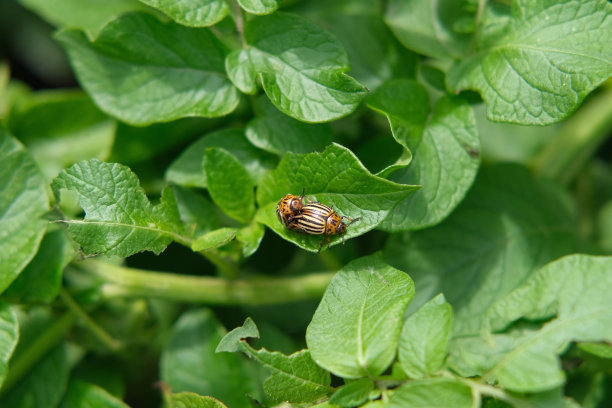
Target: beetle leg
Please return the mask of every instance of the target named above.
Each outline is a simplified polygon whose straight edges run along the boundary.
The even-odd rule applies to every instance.
[[[322,248],[322,244],[323,244],[325,240],[325,235],[319,245],[318,252],[319,254]]]

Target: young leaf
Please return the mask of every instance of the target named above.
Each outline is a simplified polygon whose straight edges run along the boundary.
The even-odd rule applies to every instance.
[[[225,76],[224,62],[225,54],[224,47],[208,29],[189,28],[172,23],[163,24],[150,14],[134,13],[122,16],[106,25],[96,40],[91,43],[82,32],[75,30],[60,31],[56,37],[66,49],[78,79],[83,87],[103,111],[128,123],[142,125],[190,116],[216,117],[230,113],[238,105],[238,92]]]
[[[180,392],[182,393],[171,394],[169,397],[169,403],[168,408],[227,408],[227,406],[220,401],[214,398],[207,396],[202,396],[192,392]]]
[[[473,18],[463,7],[465,3],[461,0],[442,0],[420,1],[390,0],[385,13],[385,21],[399,40],[408,48],[426,56],[445,59],[462,57],[467,51],[470,44],[471,36],[464,33],[458,33],[455,28],[458,21],[468,18]]]
[[[42,217],[49,207],[45,182],[33,159],[20,143],[2,129],[0,131],[0,265],[2,265],[0,273],[0,293],[5,290],[34,256],[45,231],[47,223]]]
[[[277,0],[238,0],[238,5],[246,11],[252,14],[261,15],[269,14],[274,12],[278,8],[278,4]]]
[[[385,258],[391,265],[410,272],[418,289],[417,298],[411,305],[412,311],[436,294],[442,292],[454,310],[453,330],[455,335],[478,333],[487,310],[495,302],[519,286],[536,268],[553,259],[576,250],[575,225],[573,208],[563,192],[550,183],[534,179],[524,167],[506,164],[482,168],[470,192],[454,212],[442,223],[436,227],[407,235],[392,235],[385,251]]]
[[[215,350],[216,353],[225,352],[232,352],[245,351],[244,344],[242,340],[246,338],[259,338],[259,331],[253,320],[248,316],[243,324],[243,325],[232,330],[223,337],[219,342]]]
[[[269,172],[262,178],[257,191],[257,199],[260,206],[256,219],[265,224],[282,237],[295,243],[306,250],[317,251],[321,236],[311,236],[288,230],[278,221],[275,211],[278,202],[286,193],[299,194],[304,188],[309,199],[331,206],[338,214],[361,219],[347,228],[346,238],[354,237],[373,229],[384,220],[397,203],[416,190],[418,186],[396,184],[369,173],[351,151],[339,145],[332,144],[321,153],[313,153],[302,155],[287,153],[274,171]],[[335,238],[333,244],[341,242],[341,238]]]
[[[224,149],[220,148],[211,147],[206,149],[204,153],[203,166],[207,181],[207,187],[213,201],[229,216],[241,222],[246,223],[252,218],[255,212],[255,204],[254,181],[240,161],[230,153]]]
[[[438,372],[443,366],[446,357],[452,322],[452,308],[445,300],[444,296],[440,294],[422,306],[404,322],[400,337],[398,357],[403,369],[409,377],[414,378],[428,377]]]
[[[612,6],[607,0],[571,0],[528,2],[516,0],[512,2],[511,15],[504,29],[497,29],[494,34],[484,34],[480,39],[478,52],[458,62],[448,73],[447,84],[451,90],[471,89],[479,92],[487,105],[487,115],[492,120],[525,124],[542,125],[560,121],[574,111],[588,93],[612,75],[612,43],[609,39],[612,28]]]
[[[96,385],[81,380],[73,379],[69,382],[66,392],[60,405],[59,406],[60,408],[83,407],[90,406],[100,408],[130,408],[124,402],[111,395],[105,390]]]
[[[480,164],[479,155],[480,144],[474,116],[471,107],[463,98],[446,96],[438,100],[428,121],[424,123],[428,111],[427,95],[422,87],[414,82],[405,80],[396,80],[381,86],[373,96],[370,105],[388,116],[395,139],[412,152],[413,158],[408,167],[398,170],[389,177],[393,181],[405,184],[419,184],[423,186],[419,191],[403,200],[383,223],[383,228],[392,231],[411,229],[419,229],[439,223],[461,202],[473,182]],[[416,103],[425,108],[406,108]]]
[[[228,74],[234,83],[241,82],[231,76],[235,71],[235,63],[239,60],[252,65],[251,70],[258,73],[264,90],[274,105],[283,112],[299,120],[307,122],[326,122],[345,116],[355,110],[365,95],[365,88],[351,77],[345,74],[349,67],[346,53],[342,46],[331,34],[299,16],[278,12],[273,14],[252,19],[245,24],[245,39],[250,48],[244,50],[249,56],[235,55]]]
[[[327,289],[306,331],[306,342],[315,362],[338,376],[345,378],[356,378],[379,375],[388,367],[395,355],[400,333],[402,317],[406,307],[414,295],[414,287],[412,281],[408,275],[387,265],[376,256],[367,256],[351,262],[338,272]]]
[[[259,362],[271,372],[271,376],[264,381],[264,390],[269,399],[276,401],[289,401],[293,403],[299,403],[312,402],[325,395],[331,391],[329,373],[316,365],[312,359],[308,350],[301,350],[288,356],[278,352],[271,352],[263,348],[257,350],[251,347],[244,339],[249,338],[259,338],[259,332],[251,318],[247,318],[242,326],[231,331],[222,339],[217,347],[216,352],[231,352],[242,351]]]
[[[196,238],[192,243],[192,249],[195,251],[202,251],[207,249],[216,248],[224,245],[236,238],[236,234],[237,232],[235,228],[221,228],[209,232]]]
[[[510,352],[489,360],[490,366],[484,378],[496,379],[502,387],[521,392],[537,392],[560,386],[564,383],[565,377],[556,356],[561,352],[570,341],[612,341],[612,301],[609,295],[609,289],[612,285],[612,258],[583,255],[571,255],[551,263],[537,271],[526,283],[492,306],[487,317],[492,330],[500,330],[520,318],[540,320],[556,313],[556,318],[547,323],[538,331],[527,332]]]
[[[159,254],[174,239],[185,244],[185,240],[181,235],[181,225],[172,191],[168,189],[163,191],[161,202],[154,207],[148,200],[135,174],[128,168],[119,164],[105,163],[94,159],[80,162],[61,172],[51,185],[58,198],[61,190],[66,189],[76,193],[78,203],[86,213],[84,220],[66,220],[69,231],[75,241],[79,243],[86,254],[104,253],[108,255],[116,255],[124,257],[146,250]]]
[[[343,407],[349,407],[359,406],[367,401],[370,393],[374,388],[374,383],[369,378],[363,378],[346,384],[341,387],[330,397],[329,402]]]
[[[307,124],[294,119],[280,112],[262,96],[257,102],[257,117],[251,120],[246,127],[246,136],[251,143],[261,149],[280,155],[290,152],[297,153],[306,153],[321,149],[332,142],[333,134],[329,125],[325,124]]]
[[[227,128],[207,134],[192,144],[171,164],[166,173],[166,178],[170,181],[188,187],[207,187],[206,176],[202,168],[202,160],[205,150],[210,147],[217,147],[225,149],[238,159],[247,170],[253,180],[259,182],[266,170],[272,168],[276,162],[273,156],[266,154],[249,143],[243,130],[239,129]]]
[[[160,10],[171,18],[176,22],[183,25],[195,27],[204,27],[213,25],[220,21],[227,15],[228,9],[227,3],[223,0],[184,0],[179,2],[171,0],[138,0],[143,3]]]
[[[71,244],[70,240],[62,230],[57,229],[47,232],[41,242],[40,249],[32,260],[21,273],[6,290],[3,295],[12,300],[10,301],[18,301],[25,304],[30,303],[49,303],[58,295],[61,287],[62,279],[62,273],[65,267],[74,257],[75,251]]]
[[[471,389],[466,385],[451,379],[436,378],[434,379],[428,379],[411,381],[397,388],[390,397],[389,402],[386,406],[390,408],[418,407],[455,408],[473,408],[473,402]]]
[[[161,379],[167,383],[174,392],[191,391],[203,395],[209,395],[225,402],[229,407],[246,408],[250,406],[245,394],[258,395],[256,391],[256,378],[253,371],[247,361],[234,354],[225,353],[221,354],[215,353],[215,349],[226,332],[209,309],[200,309],[187,312],[181,316],[173,328],[171,336],[161,356],[160,367]]]
[[[0,302],[0,386],[2,385],[7,375],[9,361],[17,344],[19,334],[19,330],[17,318],[11,307],[7,303]]]

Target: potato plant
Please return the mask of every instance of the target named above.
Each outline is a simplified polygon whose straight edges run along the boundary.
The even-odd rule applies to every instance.
[[[610,142],[612,124],[612,4],[605,0],[183,0],[21,0],[0,5],[2,44],[6,46],[0,68],[0,407],[313,407],[320,408],[465,407],[602,407],[612,405],[612,178]],[[353,220],[343,236],[311,234],[287,228],[276,216],[277,202],[287,194],[302,194]]]

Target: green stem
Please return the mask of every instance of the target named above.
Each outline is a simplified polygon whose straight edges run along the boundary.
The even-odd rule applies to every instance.
[[[264,277],[230,280],[212,277],[199,277],[135,269],[118,266],[94,260],[88,260],[81,263],[81,268],[102,278],[105,282],[102,286],[102,294],[109,296],[121,296],[132,297],[137,296],[162,298],[182,302],[202,303],[224,305],[252,305],[275,304],[321,297],[334,274],[330,272],[283,278]]]
[[[28,348],[10,361],[8,374],[2,385],[0,392],[0,396],[4,395],[9,390],[30,371],[35,364],[64,338],[67,331],[71,328],[75,321],[75,317],[73,313],[65,313],[45,330],[37,336],[36,340],[33,341]]]
[[[220,251],[214,248],[204,250],[198,252],[209,260],[212,264],[216,266],[221,274],[225,277],[231,278],[235,277],[239,275],[239,271],[238,266],[233,260],[228,257],[223,255]]]
[[[113,338],[89,317],[89,316],[68,293],[65,289],[60,290],[60,296],[62,300],[67,306],[94,335],[111,351],[118,351],[121,347],[121,343]]]
[[[607,136],[612,128],[612,86],[603,86],[598,92],[593,94],[573,116],[567,119],[558,135],[543,150],[535,159],[532,164],[535,171],[539,176],[552,179],[566,185],[572,182]]]
[[[525,408],[533,406],[525,401],[514,397],[502,389],[475,381],[468,378],[459,377],[447,371],[442,375],[460,381],[471,388],[474,401],[481,401],[483,396],[491,397],[501,401],[503,401],[514,407],[520,408],[525,407]],[[481,406],[479,402],[476,406]]]

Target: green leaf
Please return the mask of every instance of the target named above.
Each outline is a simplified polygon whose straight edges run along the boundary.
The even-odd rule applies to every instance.
[[[238,0],[238,5],[246,11],[252,14],[261,15],[269,14],[274,12],[278,8],[278,4],[277,0]]]
[[[74,30],[61,31],[56,36],[67,52],[74,70],[82,86],[103,111],[128,123],[140,125],[167,121],[188,116],[216,117],[230,113],[238,104],[238,92],[225,76],[224,64],[225,52],[224,47],[208,29],[189,28],[172,23],[164,24],[151,15],[140,13],[133,13],[122,16],[106,25],[94,42],[90,42],[82,32]]]
[[[138,0],[143,3],[160,10],[176,22],[183,25],[195,27],[204,27],[214,25],[225,17],[228,12],[228,8],[227,3],[223,0],[184,0],[179,2],[172,0]]]
[[[221,229],[214,230],[196,238],[192,244],[192,249],[195,251],[202,251],[207,249],[216,248],[224,245],[236,238],[236,232],[237,232],[235,228],[219,228]]]
[[[216,229],[220,228],[220,223],[216,208],[212,202],[203,195],[185,188],[173,185],[172,189],[176,198],[177,206],[184,229],[190,238],[198,237]]]
[[[228,74],[234,83],[242,82],[232,77],[238,59],[253,66],[238,71],[242,73],[247,69],[258,73],[264,90],[274,105],[283,112],[299,120],[307,122],[324,122],[334,120],[347,115],[356,109],[365,94],[365,88],[345,72],[349,69],[347,55],[340,42],[327,32],[301,17],[290,14],[278,12],[267,16],[256,17],[245,24],[245,39],[249,46],[245,51],[249,56],[235,55]]]
[[[19,2],[55,26],[77,28],[87,32],[90,36],[95,37],[103,26],[108,22],[126,12],[142,10],[149,10],[149,8],[134,0],[106,0],[102,1],[90,0],[56,0],[52,1],[42,0],[19,0]]]
[[[458,62],[448,73],[447,84],[454,91],[469,89],[479,92],[487,105],[487,115],[491,120],[524,124],[542,125],[557,122],[565,118],[575,110],[587,94],[612,75],[612,44],[609,40],[612,27],[612,5],[606,0],[583,0],[578,2],[571,0],[528,2],[514,0],[511,14],[502,30],[499,26],[494,34],[482,34],[475,54]]]
[[[465,2],[461,0],[443,0],[421,1],[392,0],[388,3],[385,15],[385,21],[399,40],[408,48],[427,56],[438,58],[460,58],[466,53],[470,44],[471,36],[457,32],[454,27],[457,22],[467,17],[471,17],[469,12],[464,9]]]
[[[253,96],[257,91],[257,73],[250,59],[250,53],[246,50],[242,49],[240,50],[236,50],[227,55],[225,62],[225,66],[228,76],[236,87],[242,92]]]
[[[241,242],[243,246],[242,250],[243,256],[247,257],[253,254],[258,248],[264,236],[265,230],[264,226],[258,222],[252,221],[250,224],[238,230],[236,236],[237,240]]]
[[[400,77],[415,78],[418,58],[416,54],[405,49],[394,37],[390,30],[384,23],[378,12],[358,14],[352,10],[345,13],[331,13],[323,18],[324,27],[329,30],[341,41],[349,56],[352,76],[370,90],[374,90],[384,82],[394,77]],[[359,27],[358,31],[354,27]]]
[[[255,204],[254,181],[251,177],[246,169],[239,160],[229,152],[221,148],[210,147],[206,149],[204,153],[203,166],[207,181],[207,187],[213,201],[229,216],[241,222],[246,223],[252,218],[255,212]]]
[[[356,378],[379,375],[389,366],[395,355],[401,328],[402,317],[407,306],[414,294],[414,286],[409,276],[402,272],[387,265],[376,256],[367,256],[351,262],[338,272],[328,287],[306,331],[306,342],[315,362],[338,376],[345,378]]]
[[[479,333],[485,313],[492,304],[516,288],[540,266],[553,259],[576,250],[575,227],[576,223],[573,208],[566,195],[555,186],[546,181],[534,179],[524,167],[506,164],[481,168],[476,181],[465,199],[445,221],[436,227],[415,233],[391,236],[385,251],[385,260],[396,267],[410,272],[417,288],[417,297],[411,305],[411,312],[441,291],[454,309],[453,331],[455,335]]]
[[[130,408],[124,402],[111,395],[105,390],[96,385],[83,381],[75,379],[72,379],[68,385],[67,389],[62,402],[59,407],[61,408],[82,407],[111,408]]]
[[[579,343],[578,348],[583,351],[596,356],[607,359],[612,359],[612,346],[604,343],[594,343],[588,342],[590,343]]]
[[[505,161],[527,164],[533,161],[538,153],[554,138],[556,142],[560,142],[560,138],[556,137],[562,129],[561,125],[538,126],[525,126],[514,124],[492,122],[486,118],[486,106],[482,103],[477,105],[473,106],[482,147],[482,156],[489,160],[498,162]]]
[[[207,396],[202,396],[195,393],[189,392],[180,392],[182,393],[172,394],[169,397],[169,404],[168,408],[227,408],[227,406],[218,400],[214,398]]]
[[[181,225],[172,191],[168,188],[163,192],[161,202],[155,206],[150,203],[139,183],[137,176],[127,167],[114,163],[105,163],[94,159],[80,162],[61,172],[52,184],[55,194],[59,198],[62,189],[75,192],[79,204],[86,213],[84,220],[64,220],[68,225],[68,230],[75,241],[79,243],[86,254],[104,253],[108,255],[128,256],[146,250],[159,254],[173,239],[184,243],[185,239],[181,235]]]
[[[373,100],[374,106],[388,116],[394,136],[398,142],[411,151],[413,156],[409,166],[393,173],[389,178],[394,181],[405,184],[419,184],[423,186],[419,191],[403,200],[383,223],[383,228],[390,231],[397,231],[422,228],[437,224],[443,219],[462,201],[476,176],[479,166],[479,139],[474,116],[471,108],[467,102],[459,97],[446,96],[438,100],[431,115],[424,128],[422,122],[426,114],[426,109],[405,108],[416,103],[427,106],[427,99],[422,88],[411,81],[393,81],[382,86],[375,95],[381,95]],[[413,94],[419,95],[416,89],[420,89],[420,103],[407,96]]]
[[[262,178],[257,190],[257,200],[260,207],[257,213],[256,220],[265,224],[282,237],[310,251],[318,250],[321,236],[311,236],[288,230],[279,222],[275,212],[278,201],[286,194],[299,194],[304,187],[309,199],[331,206],[338,214],[361,219],[347,228],[346,238],[358,236],[374,228],[383,221],[397,203],[418,188],[418,186],[396,184],[375,176],[367,171],[351,151],[337,144],[332,144],[321,153],[312,153],[303,155],[287,153],[274,171],[269,172]],[[335,238],[332,245],[342,242],[340,238]]]
[[[0,406],[16,408],[27,408],[31,407],[42,408],[55,408],[60,401],[66,389],[69,377],[69,365],[67,348],[65,344],[61,344],[54,348],[28,371],[26,375],[11,389],[0,399]]]
[[[202,134],[203,130],[214,127],[221,119],[191,118],[184,118],[165,123],[158,123],[143,127],[130,126],[122,122],[118,123],[111,154],[107,160],[128,165],[150,161],[154,158],[158,158],[177,148],[183,148],[185,144]]]
[[[7,303],[0,302],[0,386],[2,385],[7,375],[9,361],[17,344],[19,333],[19,328],[17,318],[11,307]]]
[[[343,407],[349,407],[359,406],[367,401],[370,393],[374,388],[374,383],[369,378],[363,378],[346,384],[341,387],[330,397],[329,402]]]
[[[293,403],[299,403],[312,402],[325,395],[331,391],[329,373],[316,365],[312,359],[308,350],[301,350],[288,356],[278,352],[271,352],[263,348],[257,350],[250,346],[244,339],[249,338],[259,338],[259,331],[252,319],[248,317],[242,326],[235,329],[228,333],[219,343],[216,352],[231,352],[242,351],[257,361],[271,372],[271,376],[264,381],[264,390],[269,399],[276,401],[289,401]]]
[[[329,373],[314,363],[308,350],[302,350],[287,356],[279,352],[270,352],[264,348],[256,350],[247,345],[248,353],[271,372],[271,376],[264,381],[264,390],[268,398],[274,401],[288,401],[295,403],[313,402],[331,392],[330,384],[331,380]]]
[[[246,127],[246,136],[251,143],[259,148],[275,154],[282,155],[288,152],[299,153],[306,153],[321,149],[332,142],[333,134],[329,125],[325,124],[307,124],[294,119],[280,112],[262,96],[257,102],[257,117],[251,120]]]
[[[232,352],[245,351],[244,343],[240,341],[246,338],[259,338],[259,331],[253,320],[249,317],[247,317],[242,326],[236,328],[232,330],[223,337],[218,344],[215,351],[216,353],[225,352]]]
[[[400,337],[398,357],[403,369],[409,377],[414,378],[428,377],[438,372],[443,366],[446,358],[449,338],[451,334],[452,316],[452,308],[445,300],[444,295],[440,294],[422,306],[404,322]]]
[[[219,147],[225,149],[238,159],[247,170],[253,180],[258,183],[263,176],[264,172],[274,166],[276,160],[271,155],[267,155],[251,145],[246,138],[243,130],[227,128],[207,134],[192,144],[171,164],[166,173],[166,177],[169,181],[189,187],[207,187],[206,176],[202,168],[202,160],[206,149],[210,147]]]
[[[430,112],[429,103],[429,97],[426,89],[419,83],[413,80],[398,79],[386,82],[379,87],[376,91],[371,94],[367,100],[368,107],[386,116],[390,124],[393,135],[396,141],[406,149],[417,148],[421,139],[424,128]]]
[[[161,379],[167,383],[174,392],[191,391],[203,395],[208,395],[225,402],[229,407],[246,408],[250,406],[245,394],[258,395],[255,391],[256,385],[256,379],[249,365],[237,355],[225,353],[221,354],[215,353],[215,349],[226,332],[209,309],[198,309],[189,311],[181,316],[175,325],[169,340],[161,356],[160,367]]]
[[[66,237],[63,231],[57,229],[47,232],[41,242],[40,249],[32,260],[17,278],[6,290],[3,295],[10,299],[24,304],[31,303],[49,303],[58,295],[61,287],[62,279],[62,274],[65,266],[74,258],[75,250],[70,244],[69,238]]]
[[[15,137],[25,144],[49,181],[64,168],[80,160],[95,158],[103,160],[108,157],[114,138],[116,123],[98,109],[87,95],[81,92],[69,91],[45,91],[34,94],[26,103],[12,110],[7,122],[7,126]]]
[[[487,361],[488,367],[485,378],[497,380],[502,387],[521,392],[538,392],[561,386],[566,379],[557,357],[570,341],[612,341],[612,302],[609,295],[609,289],[612,284],[612,258],[583,255],[571,255],[551,263],[537,271],[526,283],[492,306],[487,317],[492,330],[501,330],[518,319],[539,320],[555,316],[539,330],[526,332],[522,337],[518,338],[514,348],[508,352],[501,355],[497,355]]]
[[[469,408],[473,407],[472,391],[468,386],[451,379],[435,378],[437,379],[428,379],[411,381],[397,388],[390,397],[388,407],[391,408],[402,408],[406,407],[417,408],[426,408],[430,407],[443,408]]]
[[[48,222],[42,218],[49,208],[45,182],[33,159],[23,146],[0,127],[0,263],[2,267],[0,271],[0,293],[5,290],[34,256],[45,231]]]

